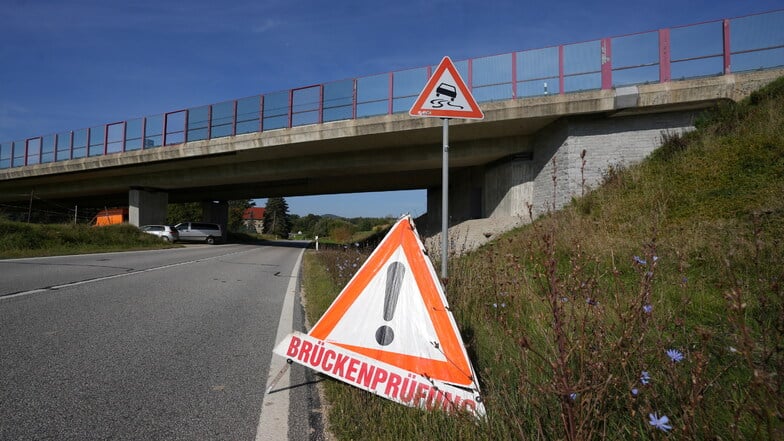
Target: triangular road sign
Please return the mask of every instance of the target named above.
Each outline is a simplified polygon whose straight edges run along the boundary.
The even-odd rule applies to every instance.
[[[426,256],[422,252],[422,246],[408,218],[403,218],[395,225],[309,333],[313,337],[328,341],[367,356],[416,373],[423,373],[443,381],[469,387],[473,382],[470,364],[438,279]]]
[[[474,119],[483,119],[484,115],[456,68],[449,57],[444,57],[414,103],[409,112],[410,116]]]
[[[484,415],[484,408],[479,397],[479,386],[455,322],[450,311],[441,284],[408,215],[398,221],[307,335],[294,333],[276,347],[275,352],[292,360],[399,403],[417,407],[467,410],[479,416]]]

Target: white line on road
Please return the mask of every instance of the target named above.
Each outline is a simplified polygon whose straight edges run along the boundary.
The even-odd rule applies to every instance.
[[[91,283],[139,274],[143,273],[156,271],[193,263],[220,258],[231,255],[246,252],[249,250],[242,250],[216,256],[208,257],[151,268],[132,271],[124,273],[100,277],[58,285],[30,290],[2,296],[0,296],[0,301],[23,296],[71,287]]]
[[[278,380],[275,389],[267,392],[278,373],[283,371],[287,365],[286,359],[273,353],[268,371],[268,376],[255,439],[256,441],[269,440],[288,440],[289,416],[289,403],[290,369],[286,371]],[[293,330],[293,313],[299,270],[304,252],[302,249],[293,269],[285,296],[278,328],[275,339],[276,345]]]

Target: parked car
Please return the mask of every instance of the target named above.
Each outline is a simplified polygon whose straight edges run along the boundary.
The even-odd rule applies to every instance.
[[[213,244],[217,241],[221,240],[223,236],[221,227],[219,224],[195,222],[184,222],[176,225],[175,228],[179,233],[179,240],[184,241],[190,241],[205,242],[209,244]]]
[[[178,230],[171,226],[165,225],[146,225],[139,227],[141,231],[150,234],[157,236],[166,241],[171,242],[176,242],[179,238],[179,234]]]

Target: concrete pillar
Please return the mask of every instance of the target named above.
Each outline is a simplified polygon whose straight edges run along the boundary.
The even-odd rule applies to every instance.
[[[222,234],[222,241],[225,242],[227,238],[227,231],[229,216],[229,206],[227,201],[204,201],[202,204],[202,222],[219,224],[221,226]]]
[[[167,215],[168,193],[163,191],[159,191],[138,189],[131,189],[129,192],[129,223],[136,226],[152,224],[165,224]]]
[[[536,175],[532,161],[532,155],[516,155],[497,162],[487,167],[484,177],[485,182],[483,198],[485,202],[485,217],[513,216],[529,219],[528,206],[533,203],[533,185]]]

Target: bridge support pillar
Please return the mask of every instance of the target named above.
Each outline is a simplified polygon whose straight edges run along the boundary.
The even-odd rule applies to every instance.
[[[167,214],[168,196],[168,192],[132,188],[129,192],[129,223],[136,226],[151,224],[165,224]]]
[[[523,152],[486,165],[455,170],[450,184],[449,219],[450,226],[468,220],[494,217],[511,217],[528,218],[528,207],[533,201],[533,185],[536,174],[530,152]],[[428,229],[435,228],[434,219],[440,219],[441,207],[441,187],[428,189],[427,197]]]
[[[225,242],[227,238],[227,231],[229,216],[229,206],[227,201],[204,201],[202,204],[202,221],[211,223],[220,224],[222,231],[222,241]]]

